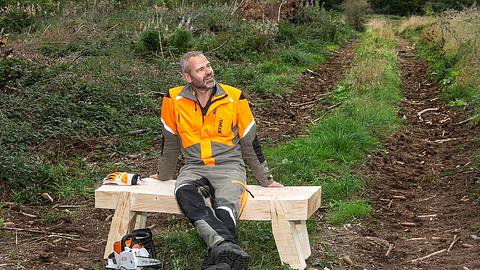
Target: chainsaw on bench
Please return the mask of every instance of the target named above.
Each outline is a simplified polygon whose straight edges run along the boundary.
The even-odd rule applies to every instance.
[[[161,266],[161,261],[156,258],[156,251],[153,243],[151,230],[147,228],[143,229],[137,229],[126,235],[120,241],[114,242],[114,251],[108,258],[107,269],[123,269],[134,270],[147,268],[149,267],[156,268]]]

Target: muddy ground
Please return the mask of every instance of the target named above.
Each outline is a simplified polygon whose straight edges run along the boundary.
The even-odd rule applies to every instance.
[[[411,47],[404,43],[398,55],[405,99],[401,103],[400,115],[406,124],[385,142],[385,149],[372,154],[369,160],[359,171],[370,177],[366,196],[370,199],[374,211],[371,218],[356,221],[341,228],[322,227],[313,238],[312,255],[308,262],[313,269],[420,269],[480,269],[480,226],[479,203],[475,182],[480,173],[473,168],[474,146],[474,135],[478,133],[480,127],[461,122],[470,115],[461,108],[450,107],[438,98],[439,86],[429,78],[428,67],[414,56]],[[0,269],[16,269],[20,264],[28,269],[90,269],[96,265],[104,266],[102,257],[112,211],[95,209],[92,201],[67,201],[41,205],[18,206],[8,202],[2,202],[5,206],[2,210],[7,226],[24,230],[3,232],[1,239],[6,248],[0,249]],[[331,109],[319,106],[315,100],[332,90],[350,66],[354,47],[353,43],[332,54],[331,59],[314,71],[306,71],[300,80],[300,87],[290,96],[262,100],[253,96],[249,97],[253,104],[264,104],[252,106],[261,127],[260,137],[271,143],[282,142],[303,133],[309,124],[318,121],[315,111]],[[165,215],[155,215],[149,218],[148,224],[155,224],[154,232],[166,228]],[[144,176],[153,173],[155,165],[155,160],[137,160],[147,165],[142,167]],[[323,220],[323,212],[319,211],[314,218]]]

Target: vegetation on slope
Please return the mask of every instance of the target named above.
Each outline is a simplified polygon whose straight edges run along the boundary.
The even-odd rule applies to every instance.
[[[168,88],[182,83],[177,64],[180,55],[189,50],[201,50],[207,52],[215,67],[219,81],[228,82],[260,97],[283,94],[292,90],[302,72],[307,68],[312,68],[325,58],[329,50],[353,34],[341,21],[339,14],[318,7],[305,11],[300,19],[275,23],[244,20],[236,11],[235,3],[228,5],[216,4],[214,0],[200,6],[194,3],[184,4],[174,1],[158,5],[145,1],[132,3],[120,1],[84,2],[45,1],[13,3],[6,2],[1,17],[6,33],[10,33],[9,47],[15,50],[10,56],[0,58],[0,71],[0,118],[4,128],[0,133],[0,179],[10,187],[14,202],[34,201],[42,192],[48,192],[57,197],[69,198],[81,195],[88,196],[92,194],[94,184],[108,172],[119,170],[137,171],[142,160],[156,158],[160,134],[158,113],[162,95]],[[127,159],[137,159],[136,163],[129,163]],[[17,24],[20,16],[25,25]]]

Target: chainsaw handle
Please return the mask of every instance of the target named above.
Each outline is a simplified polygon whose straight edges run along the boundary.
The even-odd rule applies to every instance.
[[[134,244],[141,244],[143,245],[148,243],[153,250],[153,254],[154,258],[155,256],[156,251],[152,242],[152,233],[150,229],[148,228],[142,228],[144,229],[140,229],[134,230],[130,233],[122,237],[121,242],[121,251],[124,251],[127,245],[126,241],[130,239],[129,248],[132,248]]]

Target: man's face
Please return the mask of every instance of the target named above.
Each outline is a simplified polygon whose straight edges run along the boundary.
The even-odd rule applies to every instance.
[[[198,56],[194,56],[189,58],[187,62],[190,68],[190,73],[183,73],[184,79],[193,86],[196,90],[205,91],[212,89],[214,87],[215,83],[214,73],[210,63],[204,55],[200,55]]]

